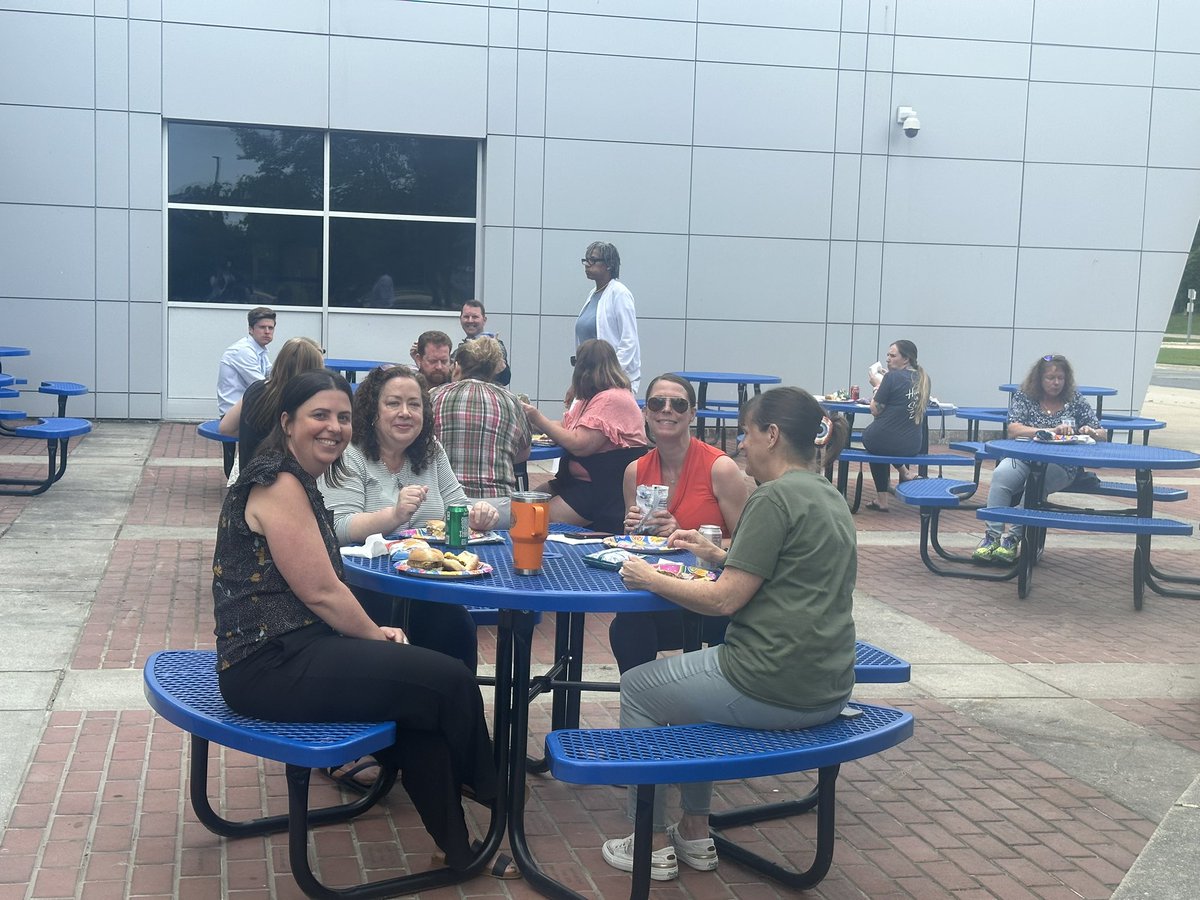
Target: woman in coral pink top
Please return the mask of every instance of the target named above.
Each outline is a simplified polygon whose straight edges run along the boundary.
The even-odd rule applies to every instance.
[[[733,534],[752,486],[735,461],[718,449],[691,437],[690,429],[695,417],[696,398],[690,382],[673,374],[663,374],[649,382],[644,413],[647,426],[657,445],[651,452],[627,466],[624,477],[625,529],[667,537],[677,529],[695,529],[704,524],[719,525],[726,540]],[[684,610],[673,610],[653,613],[618,613],[610,623],[610,644],[621,672],[655,658],[659,650],[683,648]],[[645,521],[635,501],[637,485],[660,484],[669,486],[667,507],[648,516]],[[727,617],[702,617],[701,636],[706,644],[722,643]]]
[[[627,377],[622,369],[612,346],[607,341],[592,339],[579,345],[568,400],[570,404],[561,422],[552,421],[530,403],[523,406],[534,432],[543,432],[567,451],[556,478],[547,485],[554,496],[549,506],[552,521],[593,527],[599,530],[619,531],[623,508],[621,478],[627,464],[646,452],[645,426]]]

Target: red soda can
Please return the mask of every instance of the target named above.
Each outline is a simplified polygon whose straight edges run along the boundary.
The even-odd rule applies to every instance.
[[[850,399],[855,401],[859,400],[860,396],[860,389],[858,385],[851,385],[850,390]]]

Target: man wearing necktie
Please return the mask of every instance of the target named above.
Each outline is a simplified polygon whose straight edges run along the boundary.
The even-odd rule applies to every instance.
[[[268,377],[272,368],[266,347],[273,340],[276,323],[276,314],[272,309],[260,306],[253,309],[247,315],[249,327],[248,333],[225,350],[220,360],[217,387],[218,413],[221,418],[240,399],[247,388],[254,382]],[[232,443],[223,444],[225,452],[225,466],[226,476],[231,471],[236,445]]]

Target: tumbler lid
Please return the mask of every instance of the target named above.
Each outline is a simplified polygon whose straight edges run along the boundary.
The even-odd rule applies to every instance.
[[[519,492],[514,492],[511,496],[511,502],[517,502],[534,503],[551,501],[552,497],[550,493],[535,491],[523,491]]]

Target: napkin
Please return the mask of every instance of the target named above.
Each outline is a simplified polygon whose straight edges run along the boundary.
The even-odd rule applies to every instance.
[[[389,554],[388,543],[380,532],[368,536],[362,546],[344,547],[340,548],[341,554],[345,557],[375,558]]]

